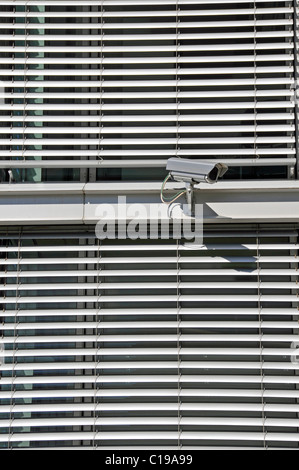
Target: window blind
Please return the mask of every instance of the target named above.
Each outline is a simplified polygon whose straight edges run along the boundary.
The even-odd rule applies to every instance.
[[[299,409],[298,298],[298,232],[295,226],[252,226],[210,226],[205,229],[203,246],[191,250],[184,240],[97,240],[91,227],[62,227],[59,235],[48,227],[1,230],[0,295],[1,310],[0,385],[0,448],[25,448],[174,449],[209,449],[298,448]]]
[[[15,179],[42,181],[44,168],[142,168],[145,180],[150,168],[164,168],[168,157],[179,156],[209,160],[218,159],[234,167],[261,167],[272,166],[288,168],[288,177],[293,177],[296,160],[294,87],[296,78],[294,68],[296,57],[294,33],[294,8],[290,1],[185,1],[181,0],[155,1],[107,1],[49,1],[24,1],[0,2],[0,59],[3,91],[0,120],[2,145],[0,160],[3,169],[13,168]],[[28,177],[20,176],[19,169],[23,169]]]

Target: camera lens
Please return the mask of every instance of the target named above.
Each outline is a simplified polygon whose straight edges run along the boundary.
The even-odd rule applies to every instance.
[[[211,171],[208,176],[208,179],[212,181],[216,181],[218,176],[218,168],[216,167],[214,167]]]

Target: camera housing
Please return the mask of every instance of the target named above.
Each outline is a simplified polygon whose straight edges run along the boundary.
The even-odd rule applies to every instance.
[[[166,168],[173,180],[192,184],[204,182],[212,184],[217,182],[218,178],[224,175],[228,169],[226,165],[222,163],[207,162],[203,162],[198,160],[193,160],[174,157],[168,159]]]

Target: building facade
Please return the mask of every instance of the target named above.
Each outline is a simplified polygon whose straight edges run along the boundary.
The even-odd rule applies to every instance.
[[[0,247],[0,449],[299,449],[298,224],[299,220],[298,139],[298,5],[296,1],[199,0],[0,0],[0,77],[1,81],[0,108]],[[203,245],[193,247],[181,236],[174,236],[174,220],[159,197],[168,159],[173,156],[228,164],[228,171],[220,182],[195,186],[194,201],[203,208]],[[117,229],[113,237],[97,237],[95,226],[104,216],[103,209],[113,209],[105,219],[110,227]],[[173,197],[183,185],[169,181],[164,190]],[[124,201],[131,207],[116,225],[116,212]],[[135,208],[150,216],[135,222]],[[155,219],[154,208],[164,214],[162,220]],[[184,203],[184,194],[176,200],[177,207]]]

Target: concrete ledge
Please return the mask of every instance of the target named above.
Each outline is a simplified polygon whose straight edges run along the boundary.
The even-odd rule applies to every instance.
[[[89,224],[96,223],[98,219],[96,211],[100,204],[112,204],[116,209],[119,196],[126,196],[127,204],[144,204],[149,213],[152,206],[165,208],[160,199],[161,182],[122,182],[118,183],[100,182],[101,183],[13,184],[0,184],[0,225],[44,224]],[[204,222],[230,223],[243,222],[299,222],[299,181],[288,180],[282,181],[274,181],[254,181],[220,182],[213,185],[205,184],[197,185],[194,195],[196,204],[203,204]],[[179,183],[168,183],[166,189],[176,191],[184,186]],[[175,204],[185,204],[185,199],[183,195]]]
[[[106,181],[93,183],[39,183],[31,184],[33,183],[12,184],[4,183],[0,184],[0,198],[3,193],[31,194],[55,194],[66,193],[70,194],[91,193],[103,194],[108,192],[116,194],[123,193],[137,193],[160,192],[162,182],[107,182]],[[285,190],[299,190],[299,180],[238,180],[234,181],[220,181],[214,184],[202,183],[194,186],[197,189],[211,192],[220,191],[239,191],[243,192],[254,191]],[[183,184],[175,182],[168,182],[165,189],[171,189],[176,190],[182,188]]]

